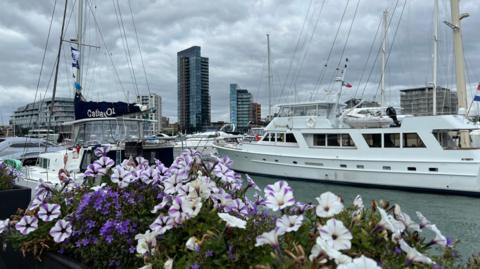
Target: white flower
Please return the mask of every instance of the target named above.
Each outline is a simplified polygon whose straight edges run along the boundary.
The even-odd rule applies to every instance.
[[[190,218],[194,218],[195,217],[199,214],[203,204],[202,203],[200,198],[189,198],[186,200],[190,201],[191,206],[190,204],[191,209]]]
[[[278,235],[276,229],[273,229],[273,230],[269,232],[265,232],[260,235],[256,237],[256,242],[255,247],[261,246],[266,244],[276,247],[279,245],[278,239]]]
[[[106,183],[101,183],[100,185],[92,187],[90,189],[96,192],[97,191],[101,190],[102,189],[106,186],[107,186]]]
[[[449,246],[449,240],[444,236],[442,234],[435,224],[429,226],[429,229],[435,233],[435,237],[432,241],[432,242],[441,246],[445,247]]]
[[[178,191],[178,189],[182,186],[183,180],[177,173],[173,173],[169,178],[164,181],[164,192],[168,194],[175,195]]]
[[[193,251],[199,251],[200,249],[199,240],[194,236],[193,236],[189,238],[186,243],[186,248]]]
[[[428,257],[419,252],[414,248],[411,247],[402,239],[399,241],[400,247],[407,255],[407,259],[410,263],[415,262],[423,263],[428,264],[433,264],[432,260]]]
[[[2,221],[1,219],[0,222],[0,234],[1,234],[8,228],[9,222],[10,221],[8,218]]]
[[[319,244],[315,244],[312,248],[311,253],[309,256],[309,260],[313,262],[315,258],[317,258],[322,252],[323,254],[323,250],[322,248]],[[326,263],[327,261],[328,260],[324,259],[319,262],[321,263]]]
[[[38,220],[36,217],[27,215],[23,217],[22,217],[20,221],[15,225],[16,230],[20,232],[21,234],[26,235],[34,231],[38,228]]]
[[[318,197],[316,198],[319,204],[316,208],[316,212],[317,216],[324,218],[328,218],[333,216],[339,213],[343,210],[344,207],[342,202],[341,201],[340,197],[339,197],[334,194],[330,192],[325,192]]]
[[[39,210],[37,214],[40,219],[46,222],[52,221],[53,220],[59,217],[61,213],[60,206],[61,205],[55,204],[45,203],[41,205],[40,204]]]
[[[427,228],[433,224],[426,218],[426,216],[425,218],[421,212],[417,211],[416,214],[420,221],[420,229]]]
[[[312,253],[309,258],[312,260],[317,257],[320,253],[323,253],[327,255],[330,259],[334,259],[337,265],[340,264],[345,264],[350,263],[352,259],[348,256],[333,248],[330,244],[320,237],[317,237],[316,241],[316,245],[312,249]]]
[[[364,209],[364,206],[362,197],[359,195],[358,195],[354,198],[353,205],[358,209]]]
[[[246,221],[231,215],[226,213],[218,213],[218,216],[227,223],[227,226],[231,227],[235,227],[243,229],[247,228],[246,227],[247,222]]]
[[[326,225],[322,226],[319,230],[320,234],[320,237],[332,247],[337,250],[345,250],[351,248],[351,243],[352,235],[348,229],[344,226],[343,222],[335,219],[331,219],[326,222]]]
[[[172,269],[173,267],[173,259],[169,258],[164,264],[164,269]]]
[[[279,209],[283,209],[287,207],[295,204],[295,201],[292,190],[286,181],[279,181],[271,185],[267,185],[264,189],[266,201],[266,206],[274,211],[278,211]]]
[[[184,197],[178,196],[173,199],[172,204],[169,209],[168,212],[171,218],[172,217],[175,221],[175,223],[180,224],[184,222],[185,220],[190,219],[193,213],[193,207],[192,209],[193,203],[189,200]]]
[[[405,229],[405,225],[401,222],[397,221],[392,215],[386,213],[386,211],[379,207],[377,207],[378,212],[379,211],[382,218],[378,225],[392,232],[393,234],[394,239],[398,238],[402,235],[401,234]]]
[[[138,240],[136,248],[138,254],[144,255],[148,253],[151,254],[154,249],[155,248],[157,243],[156,240],[157,232],[148,230],[143,234],[138,234],[135,236],[135,240]]]
[[[339,265],[336,269],[381,269],[381,267],[377,264],[375,260],[369,258],[362,255],[361,257],[353,259],[351,263]]]
[[[399,205],[397,203],[394,208],[394,213],[397,220],[404,224],[405,227],[414,231],[421,232],[420,225],[411,220],[410,216],[407,214],[401,211],[401,209]]]
[[[152,264],[147,264],[142,267],[138,269],[152,269]]]
[[[303,220],[303,215],[295,215],[289,216],[284,214],[281,218],[277,219],[276,224],[277,231],[278,235],[281,235],[286,233],[287,232],[296,231],[301,227]]]
[[[60,243],[71,236],[72,232],[72,227],[71,223],[62,219],[58,221],[57,221],[55,225],[51,228],[49,233],[53,238],[56,243]]]

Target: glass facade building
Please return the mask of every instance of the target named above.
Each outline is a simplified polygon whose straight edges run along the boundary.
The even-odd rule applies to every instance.
[[[247,91],[249,90],[244,89],[240,89],[237,84],[230,84],[230,120],[236,127],[238,131],[247,131],[252,120],[252,94]]]
[[[209,88],[209,59],[201,56],[201,50],[199,46],[194,46],[177,53],[177,86],[178,90],[177,94],[178,102],[178,118],[180,130],[189,133],[199,131],[203,131],[210,125],[211,119],[211,114]]]

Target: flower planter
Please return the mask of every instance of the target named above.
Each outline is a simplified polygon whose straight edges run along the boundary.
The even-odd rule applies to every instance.
[[[42,269],[87,269],[89,268],[75,261],[69,259],[61,255],[57,254],[49,253],[44,256],[41,262],[29,256],[23,257],[21,253],[12,249],[11,247],[7,247],[4,251],[0,251],[0,269],[17,268]]]
[[[8,218],[15,213],[18,208],[26,208],[31,200],[31,189],[24,187],[15,185],[14,189],[0,191],[0,220]]]

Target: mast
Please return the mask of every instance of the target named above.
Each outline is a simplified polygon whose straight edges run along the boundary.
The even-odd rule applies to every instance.
[[[381,97],[381,107],[384,107],[385,84],[385,77],[386,51],[387,34],[388,28],[387,22],[388,18],[388,12],[386,9],[383,13],[383,20],[384,32],[382,46],[381,68],[381,83],[380,87],[381,93],[380,91]]]
[[[468,14],[459,14],[459,0],[451,0],[451,23],[446,23],[451,27],[453,31],[454,50],[455,58],[456,84],[458,100],[458,104],[459,110],[463,109],[462,114],[466,112],[467,105],[466,90],[465,73],[464,68],[465,65],[464,60],[464,56],[462,40],[460,20],[468,16]]]
[[[434,29],[433,34],[433,66],[432,70],[433,74],[432,83],[433,92],[432,93],[433,101],[432,103],[433,115],[437,115],[437,103],[436,105],[437,97],[436,95],[437,91],[437,66],[438,50],[437,45],[438,47],[438,0],[434,0],[434,4],[433,29]]]
[[[79,65],[83,65],[83,54],[82,50],[83,38],[83,17],[84,1],[82,0],[78,0],[78,4],[77,25],[77,37],[76,39],[77,47],[79,54]],[[78,83],[78,85],[82,85],[82,73],[80,67],[76,69],[76,83]]]
[[[53,86],[53,90],[50,108],[49,109],[50,111],[48,121],[46,139],[48,142],[49,133],[51,126],[51,119],[53,114],[54,108],[56,91],[57,85],[58,73],[60,61],[61,51],[63,39],[65,22],[67,7],[68,0],[65,0],[65,5],[62,23],[61,31],[60,36],[59,47],[57,55],[54,80]],[[48,144],[49,143],[45,143],[45,151],[47,150]]]
[[[268,70],[268,109],[268,115],[271,119],[271,80],[272,79],[271,72],[271,66],[270,43],[269,34],[266,34],[267,40],[267,52]]]

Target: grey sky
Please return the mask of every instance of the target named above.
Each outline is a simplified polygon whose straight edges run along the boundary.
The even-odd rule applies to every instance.
[[[332,94],[339,86],[332,83],[338,63],[344,64],[344,58],[350,58],[345,80],[353,84],[353,88],[345,91],[344,98],[360,95],[372,70],[365,92],[365,96],[374,97],[378,89],[379,73],[378,58],[373,70],[372,65],[380,44],[378,35],[369,64],[365,63],[384,9],[389,9],[394,15],[389,31],[389,46],[394,41],[387,68],[387,101],[393,104],[398,103],[398,89],[410,86],[422,86],[431,81],[432,23],[433,1],[407,1],[396,36],[394,34],[404,3],[400,0],[394,12],[395,0],[361,0],[342,59],[341,55],[358,0],[326,0],[322,10],[323,0],[245,0],[241,1],[221,0],[212,1],[176,0],[130,0],[142,51],[151,92],[163,96],[163,115],[176,120],[177,105],[176,70],[176,52],[194,45],[202,46],[202,55],[210,58],[210,91],[212,102],[212,120],[228,120],[228,89],[230,83],[236,83],[252,92],[255,100],[262,104],[263,116],[267,110],[266,33],[270,33],[271,39],[273,79],[273,103],[293,102],[296,91],[298,101],[332,98]],[[53,0],[0,0],[0,122],[7,122],[14,109],[34,100],[43,52],[54,2]],[[102,48],[84,51],[85,61],[81,64],[84,71],[84,94],[91,100],[132,100],[137,93],[130,71],[114,7],[116,1],[100,1],[88,0],[86,42]],[[478,65],[480,54],[478,30],[480,23],[480,4],[474,0],[461,0],[461,12],[470,12],[470,17],[462,21],[469,93],[471,95],[480,76]],[[51,96],[52,84],[47,87],[54,65],[64,1],[57,0],[53,24],[38,94]],[[138,86],[138,94],[148,94],[127,0],[118,0]],[[439,34],[439,85],[454,88],[451,30],[441,22]],[[73,96],[73,80],[70,65],[70,44],[64,44],[61,62],[58,89],[58,96]],[[66,39],[74,37],[76,26],[76,14],[68,10]],[[93,12],[119,75],[121,83],[117,79],[101,37],[94,24]],[[440,21],[450,20],[449,1],[440,0]],[[326,68],[324,67],[342,15],[348,1],[348,8]]]

